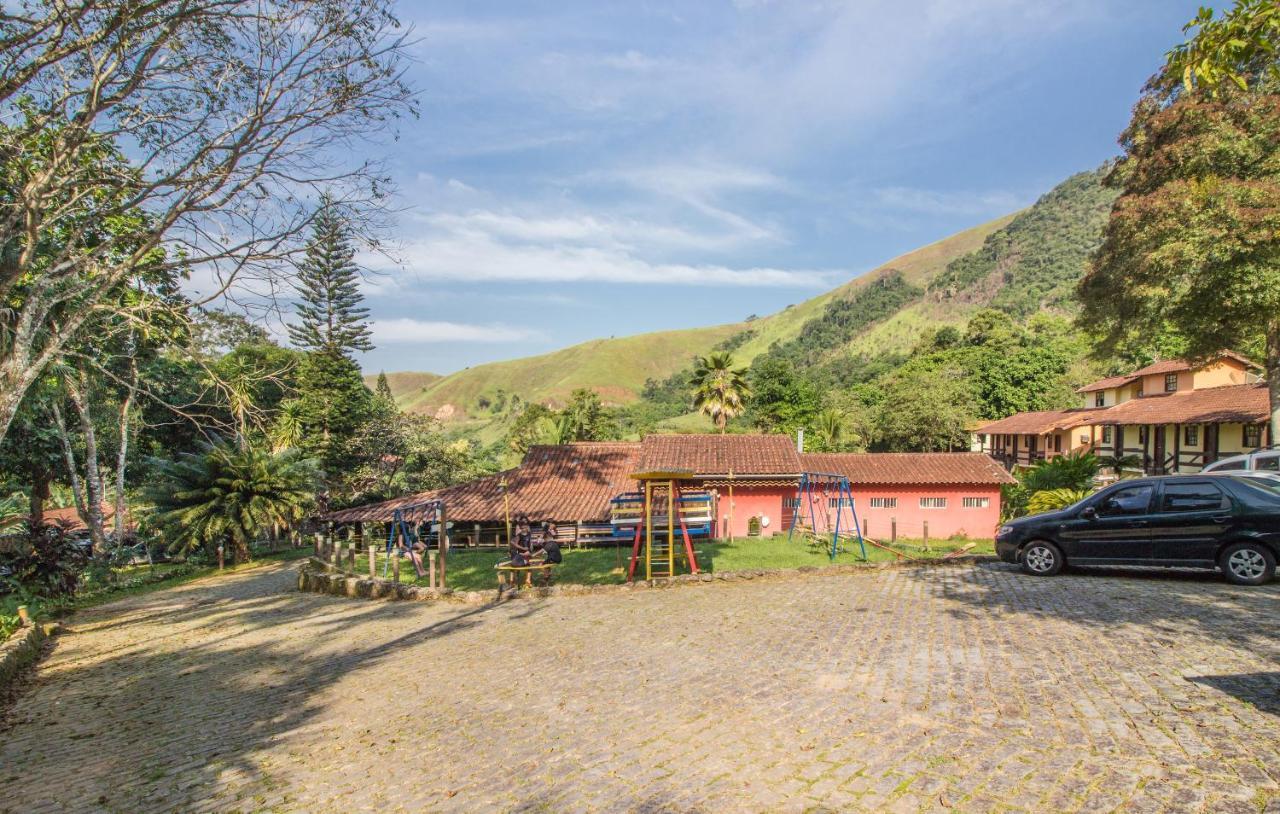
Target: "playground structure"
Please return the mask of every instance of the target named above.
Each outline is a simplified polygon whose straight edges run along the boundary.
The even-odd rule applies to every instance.
[[[829,556],[832,561],[843,548],[842,542],[856,540],[863,560],[867,559],[866,545],[857,514],[850,479],[843,475],[824,473],[803,473],[799,481],[795,500],[794,519],[788,531],[788,542],[798,533],[822,544],[829,549]],[[828,547],[825,540],[829,534],[830,542]]]
[[[693,536],[712,537],[715,525],[714,496],[705,490],[697,489],[682,490],[680,482],[694,479],[690,471],[656,471],[637,473],[631,477],[640,482],[640,491],[618,496],[612,500],[612,525],[616,537],[622,537],[630,530],[633,541],[631,557],[627,574],[628,582],[634,581],[639,563],[643,560],[646,580],[675,576],[678,560],[683,559],[690,573],[700,573],[692,541]],[[682,545],[677,547],[677,528]]]
[[[399,507],[394,510],[389,528],[385,549],[384,579],[392,566],[393,551],[396,562],[395,572],[399,573],[398,559],[406,554],[412,558],[419,576],[427,575],[429,588],[446,588],[447,556],[449,542],[445,504],[437,500]],[[416,528],[425,524],[428,532],[419,536]],[[423,547],[420,559],[414,545],[420,543]],[[433,536],[435,544],[434,550],[431,544]]]

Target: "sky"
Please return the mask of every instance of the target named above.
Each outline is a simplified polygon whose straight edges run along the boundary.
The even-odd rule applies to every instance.
[[[376,348],[359,359],[366,372],[412,370],[446,373],[484,362],[540,353],[594,338],[737,321],[807,299],[912,249],[1028,205],[1063,179],[1111,158],[1142,84],[1160,65],[1198,3],[1175,0],[793,0],[466,2],[401,0],[397,16],[414,31],[408,79],[418,90],[421,115],[383,145],[400,208],[385,255],[362,255]]]

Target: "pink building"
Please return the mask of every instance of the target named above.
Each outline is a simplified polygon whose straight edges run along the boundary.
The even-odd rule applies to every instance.
[[[999,524],[1001,504],[1000,486],[1015,481],[1004,468],[983,453],[837,453],[800,455],[806,472],[840,475],[849,479],[856,513],[866,536],[878,539],[889,539],[895,526],[898,537],[917,538],[927,536],[931,538],[945,538],[960,535],[976,538],[992,538]],[[842,524],[846,527],[852,522],[851,513],[846,507],[829,505],[829,511],[843,510]]]

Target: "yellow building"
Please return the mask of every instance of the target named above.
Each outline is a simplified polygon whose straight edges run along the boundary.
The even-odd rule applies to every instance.
[[[1222,457],[1252,451],[1270,444],[1266,426],[1269,415],[1268,390],[1257,374],[1258,366],[1238,353],[1228,352],[1198,364],[1179,359],[1161,361],[1126,375],[1106,378],[1079,388],[1082,404],[1075,409],[1019,413],[981,426],[976,431],[980,449],[1010,467],[1030,465],[1039,460],[1074,451],[1092,451],[1100,456],[1132,456],[1146,474],[1193,472]]]

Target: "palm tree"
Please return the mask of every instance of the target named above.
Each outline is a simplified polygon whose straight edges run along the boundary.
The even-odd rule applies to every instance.
[[[1100,459],[1100,466],[1113,472],[1117,478],[1122,477],[1124,469],[1137,469],[1141,467],[1142,461],[1140,457],[1136,455],[1117,455],[1114,454],[1105,456]]]
[[[691,380],[695,408],[710,417],[722,434],[726,432],[726,427],[729,420],[742,414],[745,408],[744,403],[750,396],[750,388],[745,379],[746,368],[733,369],[733,356],[728,353],[711,353],[707,357],[697,357]]]
[[[317,463],[295,448],[273,453],[258,445],[230,443],[220,440],[211,444],[203,444],[199,452],[182,454],[177,460],[160,464],[160,477],[145,491],[152,506],[152,522],[163,531],[171,550],[186,553],[199,549],[212,550],[222,543],[229,546],[237,563],[249,559],[249,546],[259,533],[272,526],[289,524],[302,519],[314,503],[316,489],[321,477]]]
[[[817,415],[815,423],[815,433],[819,442],[822,446],[823,450],[833,452],[838,451],[845,434],[845,417],[842,412],[834,408],[828,408]]]

